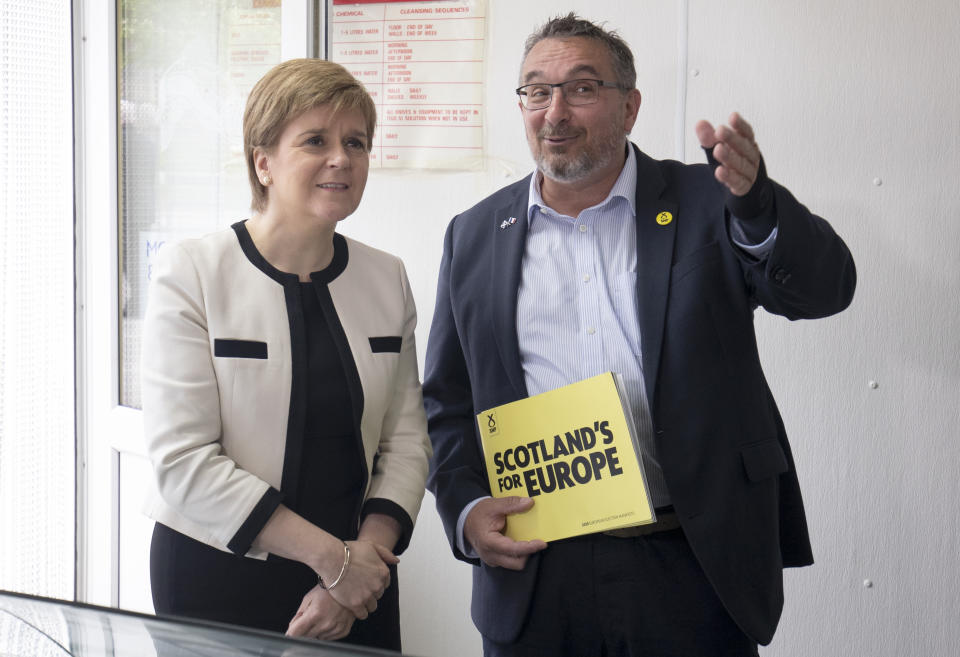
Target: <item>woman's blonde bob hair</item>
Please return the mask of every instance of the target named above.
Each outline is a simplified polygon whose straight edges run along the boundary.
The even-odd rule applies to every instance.
[[[289,60],[275,66],[256,83],[248,98],[243,119],[244,149],[252,195],[251,209],[260,213],[266,208],[267,191],[257,175],[253,150],[258,147],[270,151],[276,146],[284,129],[289,122],[303,113],[321,105],[329,105],[335,111],[360,111],[366,125],[368,151],[372,146],[376,122],[376,110],[374,102],[361,83],[342,66],[328,60],[303,58]]]

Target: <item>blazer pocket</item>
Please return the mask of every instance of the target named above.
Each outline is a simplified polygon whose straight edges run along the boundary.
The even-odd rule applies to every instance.
[[[267,359],[268,355],[267,342],[257,341],[233,339],[214,339],[214,357],[234,358]]]
[[[370,337],[369,342],[371,347],[372,353],[401,353],[402,336],[383,336],[381,337]]]
[[[776,475],[787,472],[788,468],[787,460],[783,450],[778,440],[774,438],[749,445],[741,449],[741,455],[747,477],[751,482],[759,482]]]

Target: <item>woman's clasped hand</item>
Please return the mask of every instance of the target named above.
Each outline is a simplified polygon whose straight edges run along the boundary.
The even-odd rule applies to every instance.
[[[329,640],[346,637],[355,619],[363,620],[375,611],[379,600],[391,582],[389,566],[399,563],[398,557],[384,547],[365,540],[347,541],[350,557],[345,572],[342,564],[329,569],[329,575],[319,574],[324,582],[338,582],[332,589],[325,588],[319,584],[308,592],[287,630],[289,636],[306,636]]]

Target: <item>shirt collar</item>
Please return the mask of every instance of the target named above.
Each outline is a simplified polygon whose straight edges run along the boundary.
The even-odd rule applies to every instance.
[[[621,172],[607,196],[601,203],[593,207],[603,207],[617,197],[624,198],[629,204],[632,214],[636,217],[636,209],[635,204],[637,177],[637,163],[634,149],[628,140],[626,145],[627,151],[627,157]],[[528,222],[532,221],[537,210],[550,209],[542,198],[540,190],[543,174],[538,168],[531,177],[528,195]]]

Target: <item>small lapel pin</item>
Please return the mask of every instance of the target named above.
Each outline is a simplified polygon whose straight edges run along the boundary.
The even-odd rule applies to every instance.
[[[500,230],[503,230],[512,225],[516,223],[517,221],[516,217],[511,217],[508,219],[503,221],[500,225]]]
[[[671,223],[673,219],[673,215],[669,212],[665,211],[659,213],[656,218],[656,222],[661,226],[665,226]]]

